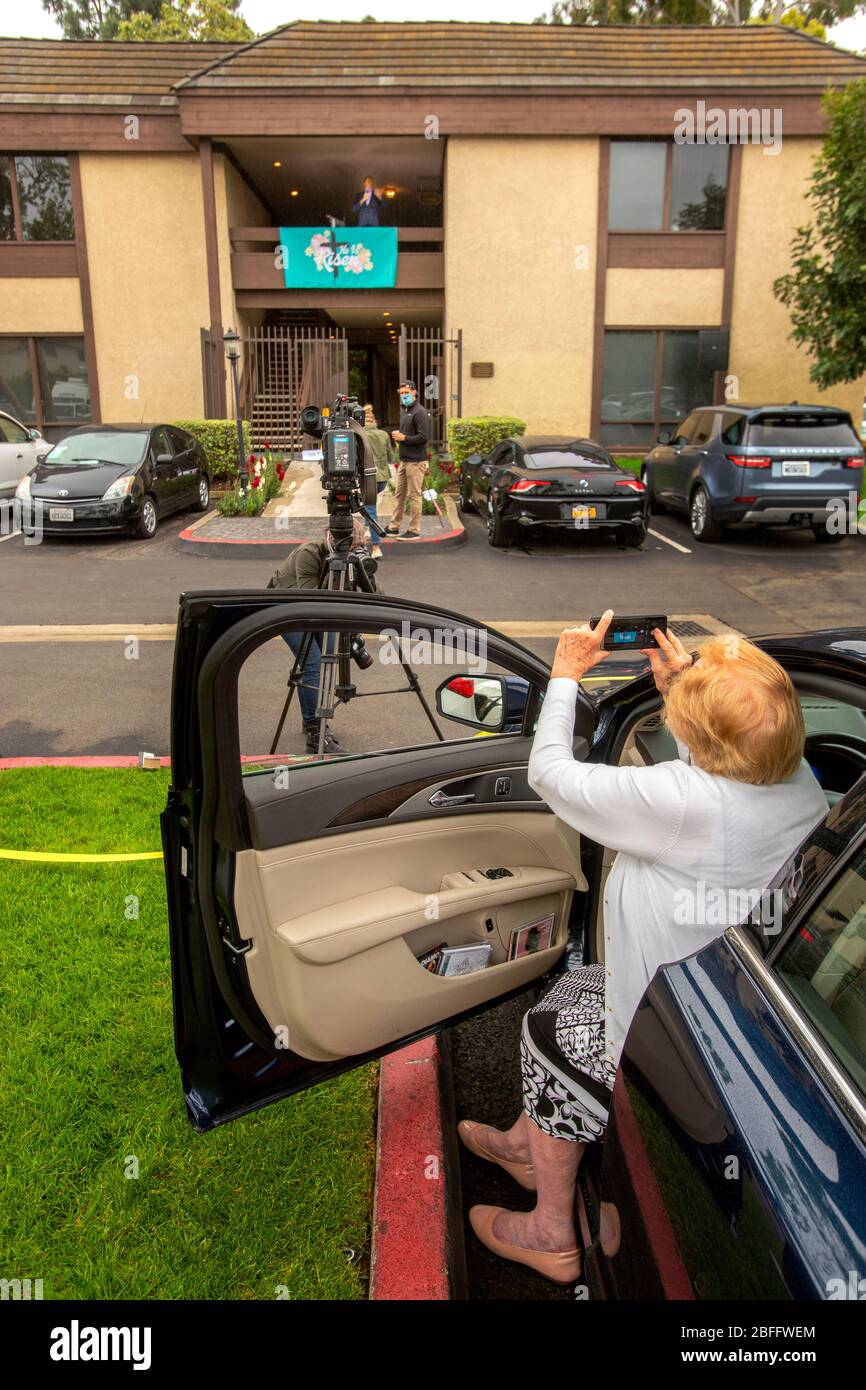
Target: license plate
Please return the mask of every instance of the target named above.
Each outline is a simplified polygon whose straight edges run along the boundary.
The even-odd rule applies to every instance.
[[[49,521],[54,522],[72,522],[74,519],[74,511],[72,508],[58,507],[49,507]]]
[[[809,476],[810,472],[810,461],[782,461],[782,476]]]
[[[572,520],[583,520],[594,519],[598,516],[597,506],[572,506]]]

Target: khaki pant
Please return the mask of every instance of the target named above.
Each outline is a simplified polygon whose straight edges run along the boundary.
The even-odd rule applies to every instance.
[[[416,462],[401,462],[398,467],[395,488],[395,499],[390,524],[393,528],[399,528],[403,520],[404,512],[408,510],[408,529],[420,533],[421,526],[423,481],[429,466],[426,460]]]

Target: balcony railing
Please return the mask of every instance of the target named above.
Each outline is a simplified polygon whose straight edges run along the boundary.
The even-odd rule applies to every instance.
[[[235,227],[230,229],[232,278],[235,291],[277,290],[284,289],[284,277],[275,257],[279,247],[279,229],[275,227]],[[443,228],[439,227],[400,227],[398,231],[398,260],[395,290],[444,290]]]

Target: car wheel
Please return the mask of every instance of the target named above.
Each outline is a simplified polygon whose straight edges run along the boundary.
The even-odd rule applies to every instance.
[[[647,528],[645,524],[636,529],[630,529],[626,534],[624,538],[625,544],[631,548],[640,549],[643,545],[647,536]]]
[[[143,498],[135,534],[139,537],[145,539],[151,539],[156,533],[158,522],[155,500],[148,494]]]
[[[496,508],[492,496],[488,500],[487,523],[487,535],[489,544],[493,547],[502,547],[509,543],[510,535],[509,530],[503,523]]]
[[[825,527],[814,525],[811,529],[816,542],[822,544],[828,544],[839,543],[845,538],[844,533],[830,532]]]
[[[652,471],[645,465],[641,473],[641,478],[648,495],[649,510],[652,515],[661,515],[666,513],[667,509],[659,500],[655,494],[652,487]]]
[[[475,504],[465,495],[461,484],[458,494],[457,502],[458,510],[463,514],[470,514],[477,511]]]
[[[208,510],[210,498],[209,481],[206,474],[202,473],[199,480],[196,502],[193,509],[198,512],[204,512]]]
[[[703,543],[711,543],[720,541],[724,529],[714,521],[709,497],[704,487],[699,483],[692,495],[689,514],[691,530],[694,539]]]

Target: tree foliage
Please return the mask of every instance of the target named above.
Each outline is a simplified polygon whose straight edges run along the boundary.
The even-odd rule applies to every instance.
[[[42,0],[43,8],[59,23],[64,39],[110,39],[116,37],[119,24],[137,11],[158,15],[163,0]]]
[[[246,42],[254,38],[254,33],[237,12],[239,0],[162,0],[157,15],[140,5],[135,13],[118,23],[117,34],[118,39],[140,41],[173,41],[182,40]]]
[[[773,283],[775,296],[788,307],[793,325],[792,337],[814,358],[809,376],[822,390],[866,375],[866,161],[862,155],[866,138],[866,79],[860,79],[837,91],[830,91],[822,98],[828,127],[821,153],[815,160],[807,195],[814,208],[814,222],[797,229],[791,246],[793,270]]]
[[[825,37],[810,26],[812,21],[822,26],[835,24],[866,9],[865,0],[799,0],[796,6],[787,5],[784,0],[554,0],[551,10],[534,22],[575,25],[693,25],[700,24],[723,25],[741,25],[752,22],[781,23],[818,37]]]

